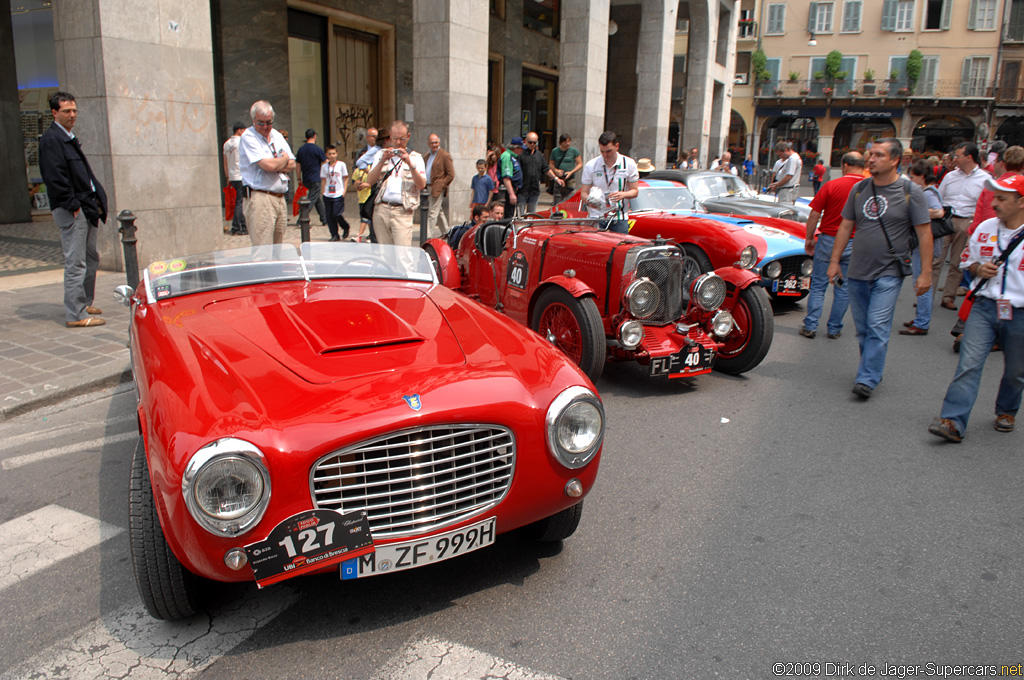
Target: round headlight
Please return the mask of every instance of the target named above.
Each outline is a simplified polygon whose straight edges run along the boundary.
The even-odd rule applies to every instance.
[[[779,278],[782,268],[780,261],[775,260],[767,264],[763,269],[763,273],[767,278],[774,279]]]
[[[801,264],[801,274],[804,276],[809,276],[812,274],[813,266],[813,260],[809,258],[803,260]]]
[[[639,321],[633,320],[629,320],[622,323],[618,329],[618,338],[620,343],[626,349],[631,350],[636,348],[642,342],[644,335],[644,330],[643,326]]]
[[[638,318],[645,319],[654,314],[660,303],[660,292],[657,286],[648,279],[642,278],[632,282],[626,290],[624,303],[630,314]]]
[[[568,388],[558,395],[549,407],[546,418],[546,436],[549,449],[561,465],[571,469],[581,468],[591,461],[603,443],[604,411],[601,402],[593,392],[581,386]]]
[[[719,310],[714,316],[711,321],[711,327],[713,334],[719,337],[724,337],[731,333],[735,325],[735,321],[730,312],[723,310]]]
[[[269,475],[261,452],[253,445],[240,439],[226,438],[216,441],[200,449],[191,459],[182,478],[182,493],[189,512],[198,523],[211,533],[233,536],[249,531],[261,518],[269,502],[271,488]]]
[[[739,266],[746,269],[752,268],[758,262],[758,254],[756,249],[753,245],[748,245],[741,251],[739,262]]]
[[[694,281],[691,291],[691,298],[698,307],[706,311],[712,311],[721,306],[725,299],[726,293],[726,284],[722,278],[713,274],[703,274]]]

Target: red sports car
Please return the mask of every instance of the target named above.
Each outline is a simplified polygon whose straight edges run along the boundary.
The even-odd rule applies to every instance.
[[[331,571],[343,578],[359,578],[438,562],[492,544],[496,535],[530,524],[540,540],[562,540],[576,531],[584,498],[595,481],[604,434],[604,407],[585,375],[546,341],[521,326],[440,285],[424,251],[376,244],[304,244],[299,252],[291,245],[256,247],[151,263],[136,291],[123,286],[119,293],[133,308],[129,342],[138,397],[139,442],[133,462],[130,495],[130,543],[139,593],[154,618],[184,618],[202,608],[205,583],[255,580],[261,586],[302,574]]]
[[[521,219],[508,222],[489,222],[464,232],[455,229],[449,240],[435,239],[425,244],[443,283],[539,332],[573,359],[594,380],[600,375],[607,360],[634,361],[649,367],[650,375],[675,378],[699,375],[714,369],[739,375],[759,364],[771,345],[774,323],[767,302],[739,323],[731,313],[746,288],[757,283],[757,275],[731,265],[685,281],[683,252],[677,245],[604,231],[594,219]]]

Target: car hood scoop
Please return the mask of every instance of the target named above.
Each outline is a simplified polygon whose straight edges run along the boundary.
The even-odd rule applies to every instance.
[[[294,289],[265,288],[255,295],[219,300],[206,306],[206,311],[300,377],[312,383],[322,384],[363,375],[426,366],[448,366],[465,364],[465,357],[455,336],[441,312],[428,296],[418,289],[317,282]]]

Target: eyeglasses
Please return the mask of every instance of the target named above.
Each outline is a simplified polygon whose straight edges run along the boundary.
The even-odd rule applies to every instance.
[[[535,140],[526,140],[526,143],[529,144],[536,144],[539,143]]]
[[[274,120],[269,120],[271,121],[254,121],[254,126],[264,127],[271,126],[274,124]]]

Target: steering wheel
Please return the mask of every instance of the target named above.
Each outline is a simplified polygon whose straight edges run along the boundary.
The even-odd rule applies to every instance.
[[[397,275],[395,269],[385,260],[379,256],[366,254],[356,257],[347,261],[346,266],[366,264],[368,268],[368,274],[385,275]]]

